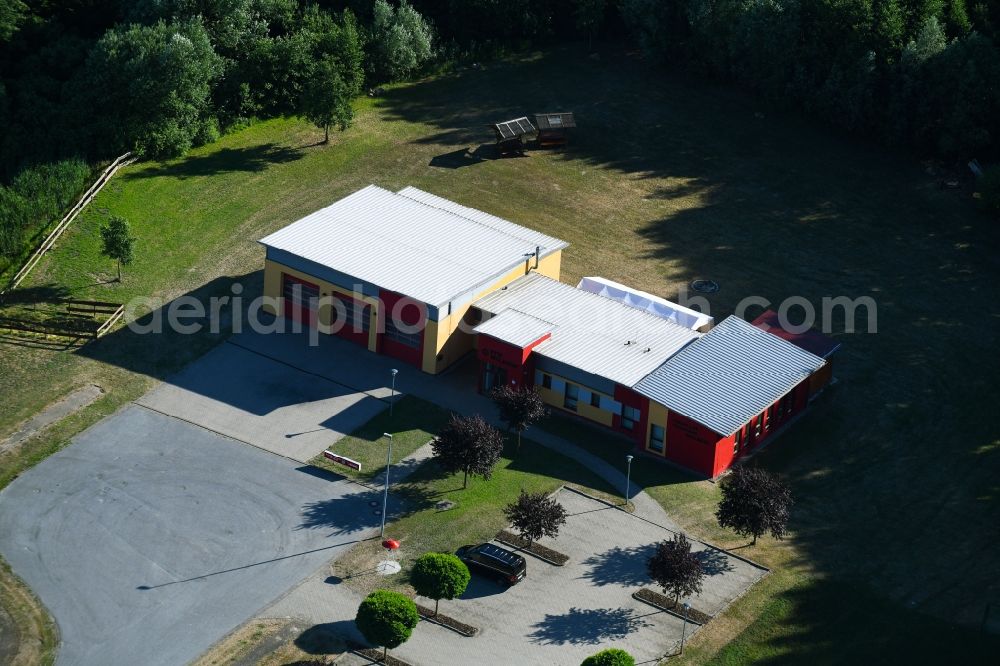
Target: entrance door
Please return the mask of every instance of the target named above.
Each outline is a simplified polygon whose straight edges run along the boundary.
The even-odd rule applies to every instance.
[[[316,285],[287,274],[283,274],[283,287],[282,292],[284,300],[284,312],[286,317],[294,321],[300,322],[309,327],[316,327],[319,295],[319,287]]]
[[[482,381],[482,393],[489,394],[493,389],[506,384],[506,370],[486,361],[483,366]]]

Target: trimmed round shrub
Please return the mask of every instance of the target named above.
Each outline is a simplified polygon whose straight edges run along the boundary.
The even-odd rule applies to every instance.
[[[471,577],[468,567],[456,555],[444,553],[426,553],[417,560],[410,575],[410,581],[417,593],[422,596],[435,600],[435,614],[437,614],[437,603],[441,598],[450,600],[462,595],[466,589]]]
[[[395,648],[407,641],[419,621],[419,614],[413,601],[400,593],[387,590],[377,590],[366,597],[359,607],[356,618],[356,625],[366,640],[374,645],[389,649]]]
[[[634,658],[627,652],[621,649],[611,648],[599,652],[585,659],[580,666],[635,666]]]

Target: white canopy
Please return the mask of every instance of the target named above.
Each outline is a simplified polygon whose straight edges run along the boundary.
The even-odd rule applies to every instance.
[[[656,316],[673,322],[692,330],[707,332],[714,324],[714,319],[710,316],[659,297],[604,278],[596,277],[584,277],[577,286],[578,289],[603,296],[637,309],[642,309]]]

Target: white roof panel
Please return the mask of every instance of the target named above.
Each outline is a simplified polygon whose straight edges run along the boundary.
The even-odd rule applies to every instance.
[[[804,379],[824,365],[824,360],[735,316],[730,316],[703,336],[698,342],[689,346],[635,385],[634,389],[647,397],[710,428],[723,436],[729,436],[782,397]]]
[[[455,202],[410,186],[401,190],[397,193],[420,202],[461,216],[488,226],[502,232],[522,238],[542,248],[542,256],[554,251],[569,246],[566,242],[534,230],[516,224],[491,214],[459,204]]]
[[[556,325],[551,338],[534,347],[534,353],[547,357],[626,386],[631,386],[655,369],[689,343],[699,338],[699,333],[605,297],[584,291],[536,273],[529,274],[477,301],[474,305],[485,312],[496,315],[512,309]]]
[[[554,324],[513,309],[509,309],[476,326],[474,331],[514,345],[523,349],[557,328]]]
[[[435,306],[445,305],[453,298],[513,269],[539,246],[538,233],[510,222],[490,223],[464,215],[371,185],[299,220],[261,239],[263,245],[288,252],[358,279]],[[541,235],[550,241],[563,242]]]

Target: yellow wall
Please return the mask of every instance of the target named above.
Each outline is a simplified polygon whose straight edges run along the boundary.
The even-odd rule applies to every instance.
[[[371,306],[370,313],[368,350],[376,351],[378,324],[378,299],[368,296],[363,296],[346,289],[270,260],[265,260],[264,287],[264,296],[274,300],[264,304],[262,309],[276,316],[285,316],[279,309],[283,307],[282,274],[287,274],[319,286],[321,296],[337,294],[363,301]],[[332,307],[320,307],[317,317],[317,327],[320,332],[331,334]],[[276,308],[272,303],[278,303]]]
[[[474,349],[474,335],[458,330],[462,318],[467,316],[473,302],[495,291],[525,275],[532,270],[548,277],[558,280],[561,266],[561,250],[540,259],[538,269],[533,269],[533,260],[528,260],[473,297],[469,303],[454,309],[451,314],[437,322],[429,321],[425,334],[422,368],[425,372],[435,374],[443,370],[467,353]]]
[[[591,406],[588,401],[578,400],[575,412],[564,407],[565,396],[564,392],[547,389],[540,385],[536,385],[536,389],[545,403],[570,413],[574,413],[589,420],[611,427],[613,423],[613,412]],[[551,373],[545,373],[568,384],[572,384],[583,390],[613,399],[613,397],[593,390],[589,387],[575,382],[569,381],[562,377]]]
[[[455,309],[450,315],[439,321],[428,321],[424,336],[422,370],[434,375],[474,349],[474,335],[459,330],[459,324],[468,313],[472,303],[534,270],[543,275],[558,280],[561,267],[561,250],[540,259],[538,269],[533,269],[533,259],[528,260],[473,297],[468,304]],[[274,316],[284,316],[279,310],[282,306],[282,273],[319,285],[321,295],[333,293],[355,297],[359,297],[346,289],[270,260],[265,260],[264,295],[276,299],[277,309],[268,302],[262,307]],[[377,342],[378,300],[372,297],[359,298],[372,306],[368,349],[375,352]],[[318,315],[318,327],[321,332],[330,333],[331,309],[322,307]]]
[[[666,456],[666,434],[668,415],[668,411],[666,407],[651,400],[649,402],[649,414],[644,446],[650,453],[662,455]],[[650,441],[651,429],[654,424],[664,428],[664,448],[662,452],[658,452],[648,447]]]

